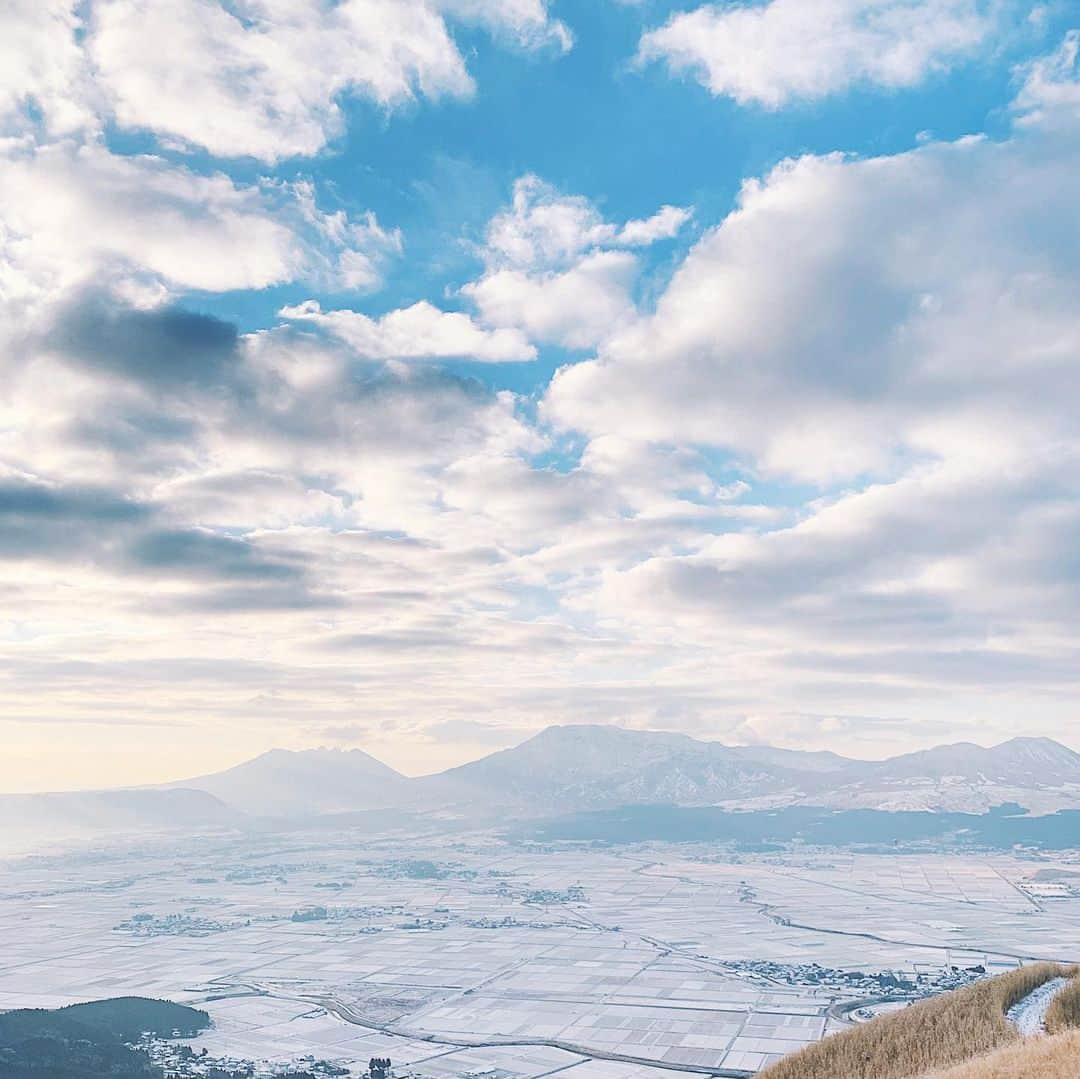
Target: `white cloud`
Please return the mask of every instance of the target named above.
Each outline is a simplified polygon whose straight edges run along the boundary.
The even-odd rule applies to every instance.
[[[791,670],[836,678],[867,677],[910,692],[945,680],[976,690],[980,684],[1041,680],[1063,688],[1075,681],[1067,658],[1076,653],[1075,602],[1080,583],[1062,558],[1062,544],[1073,525],[1080,493],[1068,463],[1051,476],[1034,461],[1016,464],[1007,478],[952,462],[919,468],[892,483],[876,484],[820,505],[795,525],[761,533],[745,532],[716,536],[691,553],[651,558],[623,572],[608,572],[596,600],[614,617],[651,626],[669,624],[719,648],[734,640],[750,641]]]
[[[581,469],[569,473],[533,468],[518,457],[486,454],[460,459],[448,468],[444,477],[443,497],[449,506],[465,511],[483,523],[483,531],[496,542],[526,549],[549,546],[559,531],[585,528],[589,519],[607,516],[614,508],[614,490],[597,483],[594,476]]]
[[[1023,69],[1024,82],[1014,106],[1023,116],[1024,121],[1044,124],[1060,116],[1066,123],[1074,122],[1080,110],[1080,30],[1072,30],[1065,37],[1060,47],[1048,56],[1038,58]]]
[[[573,35],[564,22],[550,17],[545,0],[437,0],[437,7],[449,15],[468,21],[474,21],[508,37],[522,48],[531,49],[549,47],[560,53],[568,51],[573,46]]]
[[[242,0],[17,0],[5,17],[5,33],[0,44],[0,126],[32,128],[36,111],[52,135],[97,130],[108,120],[124,128],[151,132],[173,149],[200,148],[222,158],[250,156],[267,162],[316,154],[343,129],[342,101],[350,95],[369,100],[386,110],[420,99],[466,98],[475,88],[447,21],[479,25],[518,48],[568,50],[573,39],[565,24],[550,17],[544,0]],[[157,63],[161,42],[168,42],[169,63]]]
[[[628,221],[618,232],[618,242],[623,245],[636,247],[649,245],[660,240],[674,238],[691,217],[692,213],[689,209],[670,205],[663,207],[649,218]]]
[[[526,174],[514,182],[510,206],[490,220],[481,254],[490,267],[536,270],[564,268],[591,250],[628,246],[638,247],[674,237],[692,216],[688,208],[665,206],[649,218],[632,220],[620,226],[605,221],[594,204],[582,195],[565,195],[535,175]]]
[[[462,293],[476,304],[482,321],[495,327],[519,329],[535,340],[555,343],[568,348],[583,349],[596,345],[616,327],[636,316],[629,292],[638,272],[638,261],[627,252],[599,251],[582,257],[573,267],[561,272],[530,273],[513,269],[496,269],[463,288]]]
[[[141,286],[154,296],[153,281],[170,288],[216,291],[261,287],[305,277],[355,287],[375,284],[381,259],[399,248],[400,238],[379,228],[372,216],[356,224],[341,213],[325,214],[318,210],[310,184],[238,184],[223,174],[200,175],[152,156],[118,156],[97,145],[65,141],[39,147],[14,147],[0,157],[0,249],[5,253],[0,285],[7,302],[30,302],[86,285]]]
[[[118,122],[125,127],[142,128],[204,148],[219,156],[249,155],[266,160],[315,153],[342,128],[337,97],[346,90],[362,94],[387,107],[416,96],[468,95],[473,84],[439,14],[425,4],[378,0],[348,0],[344,3],[275,3],[268,0],[246,0],[231,11],[215,0],[105,0],[96,4],[90,50],[101,83],[110,98]],[[158,63],[155,43],[169,41],[170,63]]]
[[[1080,453],[1080,328],[1073,299],[1080,285],[1080,229],[1072,212],[1080,149],[1069,87],[1069,49],[1049,60],[1052,108],[1028,110],[1011,138],[1001,142],[971,138],[884,158],[807,157],[784,164],[762,181],[747,184],[738,208],[691,251],[651,315],[602,345],[597,358],[559,371],[544,404],[546,416],[586,434],[601,448],[632,433],[636,442],[715,447],[735,453],[749,472],[820,484],[821,497],[802,501],[789,520],[747,517],[730,528],[680,535],[677,548],[611,561],[563,599],[574,610],[594,612],[608,631],[741,659],[741,670],[724,672],[763,702],[762,713],[806,712],[809,702],[863,714],[954,715],[957,700],[973,709],[1022,718],[1024,696],[1037,684],[1044,707],[1056,711],[1076,692],[1080,579],[1071,553],[1080,497],[1076,476]],[[666,670],[694,684],[708,672],[708,662],[692,658]],[[949,685],[948,710],[933,698]]]
[[[689,72],[715,95],[730,96],[741,104],[754,103],[774,110],[794,100],[816,100],[862,83],[890,89],[916,86],[934,72],[945,70],[973,53],[994,30],[998,5],[971,0],[771,0],[763,4],[706,5],[672,17],[665,25],[642,36],[638,55],[640,61],[664,60],[674,72]]]
[[[303,251],[292,231],[267,211],[266,196],[256,188],[238,186],[223,175],[199,176],[151,157],[118,157],[97,146],[61,143],[0,158],[0,217],[8,274],[24,276],[26,286],[72,287],[99,273],[149,273],[179,287],[216,290],[263,286],[295,277],[303,261]]]
[[[318,277],[328,286],[363,291],[372,290],[381,283],[383,263],[389,258],[400,255],[403,249],[403,239],[399,229],[383,229],[373,212],[368,211],[355,220],[342,210],[324,212],[318,205],[314,185],[309,181],[300,180],[289,184],[272,185],[284,198],[279,200],[296,223],[296,233],[306,239],[311,267],[318,268]]]
[[[653,509],[658,492],[666,494],[682,491],[694,494],[703,500],[714,498],[724,501],[735,498],[749,491],[749,486],[740,480],[725,486],[718,485],[710,476],[699,453],[686,447],[674,445],[665,446],[637,440],[625,434],[606,434],[591,440],[582,452],[581,467],[617,489],[624,500],[636,508]]]
[[[504,453],[536,445],[536,438],[516,415],[516,402],[512,394],[492,394],[473,383],[428,367],[397,365],[376,371],[357,367],[352,349],[328,344],[285,327],[248,336],[242,344],[243,368],[249,390],[240,396],[238,413],[222,429],[221,461],[245,461],[246,466],[336,474],[348,490],[372,491],[375,471],[391,466],[417,471],[425,487],[431,469],[481,449]],[[394,496],[392,481],[385,492],[391,503]]]
[[[512,329],[488,330],[478,326],[468,314],[442,311],[425,301],[372,318],[355,311],[343,310],[323,312],[316,301],[308,301],[297,306],[282,308],[279,317],[319,326],[344,341],[361,356],[376,359],[413,359],[459,357],[488,362],[531,360],[536,356],[536,350],[519,331]]]
[[[0,712],[143,722],[156,713],[197,726],[208,716],[236,734],[239,755],[254,737],[299,742],[329,726],[391,724],[388,744],[420,740],[433,709],[443,725],[494,712],[511,728],[579,718],[686,724],[763,736],[786,715],[789,738],[856,738],[864,715],[913,715],[930,725],[965,715],[1029,720],[1035,693],[1048,734],[1075,712],[1080,577],[1076,573],[1080,239],[1076,217],[1075,36],[1057,54],[1027,68],[1013,136],[932,143],[893,157],[803,156],[746,185],[736,210],[697,241],[649,310],[634,303],[646,245],[679,235],[691,215],[672,205],[628,222],[525,176],[484,237],[482,274],[464,289],[471,315],[422,302],[376,317],[306,302],[281,311],[293,324],[250,334],[181,307],[183,291],[263,287],[302,279],[352,289],[372,287],[403,238],[371,217],[325,211],[313,185],[200,174],[156,156],[110,154],[87,118],[53,111],[2,145],[0,207],[7,344],[0,359],[0,593],[11,616],[0,624]],[[535,421],[529,402],[414,359],[527,360],[535,340],[597,351],[558,373]],[[223,115],[273,154],[303,131],[313,147],[333,128],[332,110],[305,99],[277,134],[264,128],[257,64],[250,101],[227,87]],[[528,45],[562,46],[542,7],[522,4],[430,6]],[[36,107],[66,83],[31,75]]]
[[[488,226],[482,255],[490,265],[533,269],[566,265],[589,248],[609,244],[614,238],[616,230],[612,225],[605,223],[594,205],[583,196],[565,196],[535,175],[527,174],[514,182],[510,206],[492,219]]]
[[[1080,163],[1075,135],[1028,125],[1005,143],[968,139],[872,160],[809,156],[784,163],[763,181],[746,184],[737,210],[696,244],[657,302],[655,314],[638,320],[603,345],[597,358],[559,371],[545,400],[548,417],[594,436],[631,429],[645,440],[707,443],[734,451],[755,468],[820,481],[899,467],[913,455],[952,457],[985,453],[979,424],[995,425],[1016,410],[1002,437],[1019,444],[1068,431],[1076,388],[1072,367],[1080,342],[1071,297],[1080,280],[1072,179]]]
[[[456,16],[488,26],[530,48],[554,42],[560,50],[570,47],[570,34],[561,23],[550,20],[541,0],[519,0],[509,5],[477,0],[342,0],[247,0],[227,5],[215,0],[96,0],[88,48],[98,77],[120,126],[151,131],[165,139],[202,148],[219,157],[251,156],[271,162],[288,156],[313,155],[342,130],[341,98],[350,94],[366,98],[387,109],[419,98],[468,97],[474,84],[446,23],[446,16]],[[157,43],[169,41],[169,64],[157,63]]]
[[[23,126],[27,105],[35,104],[43,116],[46,126],[53,134],[62,135],[94,123],[88,99],[90,92],[84,83],[82,59],[75,35],[82,26],[75,0],[8,0],[3,13],[3,32],[0,36],[0,133],[8,126]]]
[[[490,221],[481,253],[488,270],[460,291],[476,304],[482,320],[492,326],[519,328],[534,339],[576,349],[592,347],[637,315],[631,294],[641,266],[637,257],[622,248],[639,248],[676,235],[692,215],[687,209],[667,205],[649,218],[629,221],[621,226],[605,221],[593,203],[582,196],[564,195],[531,173],[514,182],[511,205]]]

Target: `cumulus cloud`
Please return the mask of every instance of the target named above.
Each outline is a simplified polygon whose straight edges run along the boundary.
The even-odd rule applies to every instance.
[[[565,267],[590,250],[623,246],[641,246],[675,236],[690,217],[690,210],[666,205],[650,218],[628,221],[621,227],[605,221],[594,204],[584,196],[563,194],[536,175],[526,174],[514,182],[510,205],[491,220],[487,228],[482,255],[489,266],[538,270]]]
[[[32,106],[39,110],[50,133],[64,135],[96,124],[92,102],[92,91],[85,76],[84,65],[75,34],[85,26],[77,14],[78,6],[73,0],[10,0],[4,10],[4,33],[0,38],[0,134],[11,126],[17,130],[28,123],[27,111]]]
[[[585,256],[567,270],[536,273],[512,269],[496,269],[462,288],[462,293],[476,305],[482,322],[505,331],[520,330],[534,340],[559,344],[567,348],[585,349],[597,344],[615,327],[633,318],[635,313],[630,291],[640,269],[637,260],[629,253],[618,251],[598,251]]]
[[[324,607],[333,600],[315,591],[303,560],[294,553],[263,550],[252,537],[226,535],[201,528],[170,523],[167,510],[156,504],[136,500],[121,491],[43,481],[33,477],[13,476],[0,479],[0,560],[28,563],[57,562],[88,566],[112,576],[139,578],[142,587],[149,587],[151,605],[163,598],[171,605],[197,606],[219,605],[223,593],[233,609],[313,606]]]
[[[374,359],[415,359],[461,357],[486,362],[522,361],[535,358],[536,350],[518,330],[505,328],[490,330],[479,327],[467,313],[441,311],[425,300],[374,319],[356,311],[346,310],[323,312],[317,301],[308,301],[302,304],[284,308],[279,313],[279,317],[320,327],[348,344],[361,356]]]
[[[5,34],[0,49],[0,124],[26,129],[39,114],[52,135],[96,131],[108,120],[126,129],[148,131],[172,148],[198,148],[222,158],[250,156],[267,162],[316,154],[344,129],[343,100],[356,96],[389,111],[418,99],[468,98],[475,86],[452,34],[450,23],[478,25],[517,48],[566,52],[573,38],[565,24],[550,17],[545,0],[321,0],[242,0],[238,3],[211,0],[18,0],[5,16]],[[152,62],[162,41],[169,42],[169,65]]]
[[[620,244],[633,247],[647,246],[658,241],[675,237],[692,216],[692,212],[687,208],[671,206],[665,206],[648,218],[628,221],[618,230],[617,237]]]
[[[16,569],[0,568],[0,580],[19,580],[24,614],[43,625],[55,603],[45,582],[61,579],[123,637],[137,621],[172,634],[188,619],[243,620],[256,612],[283,619],[322,618],[356,606],[350,625],[355,639],[376,629],[375,596],[405,618],[409,594],[423,597],[428,573],[458,557],[454,586],[469,590],[464,568],[490,567],[494,556],[467,556],[478,535],[475,526],[446,513],[439,474],[464,456],[510,454],[538,447],[537,438],[516,414],[514,398],[442,372],[363,367],[353,350],[284,329],[242,337],[228,323],[178,307],[130,308],[101,293],[88,293],[60,310],[45,332],[27,343],[0,390],[3,459],[12,464],[0,485],[0,558]],[[384,528],[398,538],[377,540]]]
[[[596,345],[615,328],[636,316],[632,290],[640,270],[639,258],[626,248],[639,248],[676,236],[692,215],[688,209],[666,205],[649,218],[628,221],[621,226],[605,221],[594,204],[582,196],[563,194],[531,173],[515,181],[510,206],[490,220],[481,254],[486,264],[485,273],[460,291],[476,305],[482,321],[493,327],[519,329],[536,341],[554,343],[567,348],[584,349]]]
[[[607,576],[603,599],[630,617],[676,619],[718,638],[738,633],[816,653],[818,668],[849,665],[857,655],[869,670],[879,660],[917,679],[925,662],[924,643],[931,638],[938,649],[961,652],[996,646],[1005,656],[1021,646],[1015,627],[1029,618],[1073,621],[1066,609],[1080,584],[1056,555],[1064,507],[1080,494],[1066,467],[1053,477],[1031,464],[1005,479],[954,463],[940,463],[832,500],[793,525],[764,532],[731,533],[710,539],[691,554],[648,560],[622,574]],[[1045,489],[1038,498],[1031,493],[1034,483]],[[1033,558],[1032,568],[1021,569],[1024,558]],[[817,648],[824,634],[831,649]]]
[[[251,156],[267,161],[317,152],[343,129],[342,97],[355,94],[388,109],[419,98],[468,97],[475,87],[445,19],[450,15],[480,23],[528,48],[553,43],[564,51],[572,41],[564,25],[549,18],[542,0],[517,0],[512,4],[495,4],[482,0],[414,2],[410,0],[345,0],[341,3],[250,0],[228,5],[214,0],[96,0],[88,49],[98,78],[118,123],[226,157]],[[165,68],[152,61],[157,41],[170,41],[170,64]]]
[[[763,4],[706,5],[671,17],[665,25],[642,35],[638,56],[640,62],[663,60],[673,72],[688,72],[715,95],[730,96],[741,104],[757,104],[774,110],[794,101],[820,99],[860,84],[892,89],[911,87],[969,57],[995,29],[1000,5],[972,0],[771,0]]]
[[[337,97],[347,90],[365,95],[386,107],[421,94],[435,98],[471,94],[473,83],[440,15],[426,4],[408,4],[385,0],[348,0],[344,4],[272,3],[249,0],[234,10],[213,0],[99,0],[94,10],[90,52],[100,80],[120,125],[153,131],[224,156],[248,155],[271,161],[284,156],[314,154],[342,127]],[[153,42],[170,41],[171,63],[165,68],[154,60]]]
[[[1019,411],[1003,445],[1069,428],[1077,331],[1070,298],[1077,281],[1077,232],[1071,226],[1072,176],[1079,163],[1076,139],[1026,127],[1005,144],[969,138],[875,160],[809,156],[783,163],[765,179],[746,184],[738,208],[693,248],[648,318],[639,319],[604,345],[596,359],[559,371],[546,398],[548,416],[591,435],[633,429],[642,438],[664,441],[683,439],[728,448],[762,469],[810,480],[850,477],[895,466],[899,456],[985,454],[978,430],[999,421],[1005,411]]]
[[[215,291],[262,287],[304,277],[355,287],[373,285],[381,260],[399,248],[401,238],[380,228],[373,217],[353,223],[342,212],[322,213],[309,184],[238,183],[222,173],[199,174],[151,155],[116,156],[97,142],[62,141],[39,146],[16,146],[0,156],[0,249],[5,257],[0,276],[6,300],[27,302],[94,283]]]
[[[691,250],[651,314],[603,344],[596,358],[559,371],[544,402],[545,415],[600,442],[630,433],[647,443],[694,444],[737,455],[749,473],[816,486],[820,496],[802,502],[792,520],[761,520],[688,538],[686,547],[603,568],[598,580],[584,581],[568,602],[635,636],[657,634],[746,660],[752,669],[773,671],[775,689],[755,683],[780,713],[817,699],[869,710],[891,699],[935,717],[934,691],[947,684],[955,698],[974,701],[993,688],[995,711],[1006,715],[1036,682],[1048,700],[1064,700],[1076,689],[1078,587],[1075,560],[1066,555],[1080,498],[1077,375],[1080,335],[1073,298],[1080,283],[1080,236],[1071,213],[1078,144],[1069,81],[1073,70],[1069,40],[1063,51],[1034,67],[1021,96],[1022,121],[1008,140],[969,138],[881,158],[803,156],[746,185],[737,208]],[[1033,79],[1045,109],[1031,109]]]
[[[157,309],[135,309],[122,306],[99,294],[90,294],[61,310],[42,340],[45,348],[97,369],[116,372],[120,376],[157,387],[187,382],[210,384],[222,381],[222,369],[236,360],[238,336],[235,326],[222,320],[168,305]]]
[[[204,156],[177,157],[195,145],[272,159],[322,149],[351,93],[384,105],[468,92],[468,76],[446,27],[479,24],[515,48],[564,49],[569,38],[538,1],[209,5],[208,23],[176,29],[179,44],[221,22],[207,56],[148,71],[138,37],[195,5],[105,2],[18,7],[19,19],[50,43],[19,57],[22,90],[3,82],[6,139],[0,146],[0,279],[6,339],[0,357],[0,626],[0,707],[143,722],[148,714],[298,743],[356,725],[392,745],[466,736],[481,709],[514,732],[581,718],[823,742],[867,729],[858,717],[917,716],[924,732],[992,703],[999,723],[1028,714],[1036,691],[1051,723],[1069,714],[1077,687],[1077,624],[1078,327],[1076,41],[1016,72],[1015,129],[1005,137],[932,142],[895,156],[802,155],[745,184],[734,211],[668,255],[671,278],[648,284],[649,246],[691,234],[688,208],[647,206],[632,220],[524,175],[474,248],[480,270],[454,296],[367,314],[352,293],[373,288],[405,247],[401,233],[373,216],[326,209],[332,190],[311,180],[261,178],[250,161],[228,173]],[[462,376],[444,358],[499,363],[543,358],[546,343],[588,353],[560,370],[538,401]],[[345,25],[363,10],[421,28],[409,49],[342,75],[370,28]],[[833,5],[880,45],[890,7],[902,28],[917,4]],[[159,137],[161,154],[119,152],[116,118]],[[245,328],[219,318],[230,290],[290,289],[244,300]],[[712,13],[766,20],[785,8],[776,3]],[[248,320],[274,302],[282,322],[250,331]],[[962,53],[926,45],[923,72]],[[306,61],[332,26],[325,71]],[[901,721],[872,729],[902,741]],[[183,96],[221,109],[178,108]],[[487,371],[493,386],[520,375]]]
[[[49,320],[9,355],[0,397],[3,456],[13,467],[81,478],[112,476],[150,495],[163,482],[174,499],[183,493],[196,520],[222,521],[221,509],[207,506],[213,487],[199,486],[200,477],[232,475],[264,496],[244,497],[238,489],[218,488],[221,501],[242,500],[257,521],[280,523],[296,512],[296,520],[336,518],[344,523],[360,516],[397,526],[414,510],[428,529],[437,497],[436,470],[463,453],[520,451],[537,447],[541,442],[518,415],[514,395],[492,393],[478,383],[437,370],[409,370],[400,365],[374,366],[356,350],[328,336],[301,333],[287,327],[241,337],[232,325],[173,304],[137,309],[100,292],[87,292],[56,308]],[[392,517],[396,499],[403,518]]]

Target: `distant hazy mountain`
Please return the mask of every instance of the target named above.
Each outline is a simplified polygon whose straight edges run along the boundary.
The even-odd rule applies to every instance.
[[[726,799],[784,793],[790,799],[800,794],[802,774],[717,743],[700,742],[685,735],[631,730],[607,726],[552,726],[520,745],[414,783],[422,802],[447,802],[465,805],[506,806],[534,813],[646,803],[710,804]]]
[[[912,779],[939,779],[947,777],[959,777],[974,783],[997,783],[1036,787],[1080,782],[1080,754],[1051,739],[1018,737],[987,749],[971,743],[957,743],[894,757],[872,766],[870,770],[875,777],[901,781]]]
[[[811,753],[764,746],[730,747],[681,735],[594,726],[550,727],[525,743],[437,775],[412,782],[418,803],[510,808],[530,814],[646,803],[716,804],[734,808],[763,808],[802,804],[841,808],[916,809],[979,812],[1014,800],[1037,813],[1080,807],[1080,755],[1052,740],[1019,738],[988,749],[972,745],[946,746],[876,762],[852,760],[832,753]]]
[[[828,751],[800,751],[760,745],[731,747],[731,752],[743,759],[803,772],[831,773],[841,771],[857,762]]]
[[[101,834],[180,829],[207,829],[230,827],[242,821],[243,815],[206,792],[184,789],[169,790],[118,790],[54,793],[0,795],[0,846],[22,846],[26,841],[59,839]]]
[[[207,792],[228,805],[254,816],[301,816],[379,808],[407,801],[406,790],[409,780],[361,750],[314,749],[301,751],[274,750],[224,771],[167,785]]]
[[[978,812],[1004,802],[1016,801],[1037,813],[1080,807],[1080,755],[1052,739],[1019,737],[986,749],[970,743],[941,746],[876,762],[855,762],[838,775],[836,788],[824,791],[820,804],[848,808],[916,809]]]
[[[0,837],[37,833],[51,835],[256,824],[251,818],[302,818],[380,809],[432,811],[491,820],[660,803],[745,809],[815,806],[840,809],[923,810],[979,813],[1004,803],[1018,803],[1037,815],[1080,806],[1080,754],[1048,738],[1018,738],[987,749],[970,744],[942,746],[877,762],[765,746],[731,747],[678,734],[581,725],[550,727],[520,745],[435,775],[408,779],[360,750],[272,751],[225,771],[151,789],[67,794],[0,796]]]

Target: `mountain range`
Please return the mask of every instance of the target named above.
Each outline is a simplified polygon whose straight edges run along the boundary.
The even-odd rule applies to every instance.
[[[549,727],[524,743],[439,774],[410,781],[410,804],[495,807],[532,815],[639,804],[719,805],[731,809],[810,805],[842,809],[861,808],[966,812],[983,812],[1004,802],[1018,802],[1036,814],[1080,806],[1080,754],[1048,738],[1015,738],[988,749],[964,742],[875,761],[764,746],[729,746],[671,733],[642,731],[606,726]]]
[[[538,817],[584,810],[659,803],[739,809],[767,809],[790,806],[981,813],[1004,803],[1019,803],[1035,815],[1080,807],[1080,754],[1051,739],[1019,737],[986,749],[971,743],[946,745],[876,761],[857,760],[826,752],[806,752],[766,746],[729,746],[674,733],[633,730],[611,726],[551,726],[523,743],[435,775],[407,778],[361,750],[274,750],[224,771],[159,786],[134,790],[42,795],[0,796],[0,826],[44,824],[51,833],[162,827],[226,827],[257,818],[294,819],[378,809],[396,809],[481,819]]]

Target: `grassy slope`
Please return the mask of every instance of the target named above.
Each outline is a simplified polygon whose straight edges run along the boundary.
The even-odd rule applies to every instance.
[[[1053,1034],[1080,1028],[1080,976],[1072,984],[1068,986],[1059,993],[1052,1002],[1046,1016],[1046,1023],[1048,1031]]]
[[[761,1073],[760,1079],[909,1079],[959,1064],[1018,1042],[1019,1036],[1004,1014],[1015,1003],[1050,978],[1073,973],[1074,969],[1042,962],[918,1003],[898,1012],[828,1038],[786,1058]]]
[[[920,1079],[1017,1079],[1021,1077],[1044,1079],[1075,1079],[1080,1072],[1080,1030],[1071,1030],[1063,1033],[1029,1040],[1011,1045],[985,1056],[943,1071],[935,1071]]]

